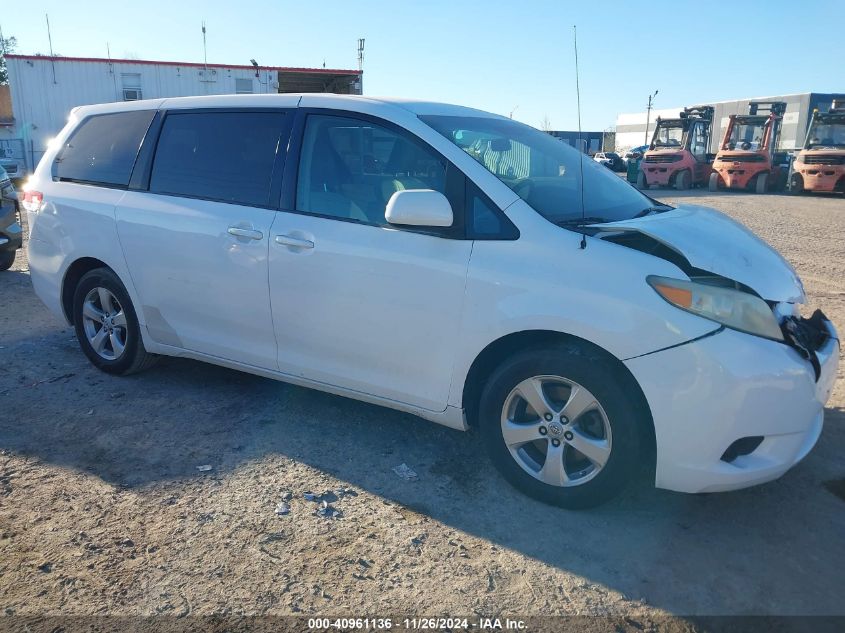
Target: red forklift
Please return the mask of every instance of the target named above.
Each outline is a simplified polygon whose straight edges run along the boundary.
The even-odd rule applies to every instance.
[[[751,101],[749,105],[749,115],[730,115],[727,130],[713,165],[713,171],[709,178],[709,190],[715,191],[721,188],[750,190],[760,194],[773,190],[781,190],[785,187],[789,168],[789,159],[787,153],[778,151],[782,120],[786,109],[786,103],[778,101]]]
[[[678,190],[685,190],[695,186],[707,184],[712,168],[713,155],[708,154],[712,130],[713,106],[696,106],[684,109],[677,118],[665,119],[658,117],[652,140],[642,160],[637,178],[637,186],[641,189],[647,189],[652,186],[673,187]]]
[[[803,148],[796,157],[792,165],[792,174],[790,180],[790,189],[791,193],[816,192],[836,192],[845,193],[845,103],[833,101],[830,110],[824,114],[814,109]]]

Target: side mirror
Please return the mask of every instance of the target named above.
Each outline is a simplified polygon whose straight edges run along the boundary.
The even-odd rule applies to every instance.
[[[390,224],[410,226],[450,227],[453,223],[453,211],[447,198],[442,193],[432,190],[424,189],[401,190],[392,194],[386,206],[385,217]]]

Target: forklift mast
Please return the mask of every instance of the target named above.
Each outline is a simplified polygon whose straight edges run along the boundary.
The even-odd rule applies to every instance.
[[[684,109],[680,114],[680,118],[684,119],[685,118],[695,117],[709,121],[712,120],[715,110],[713,106],[692,106]]]
[[[770,114],[782,117],[786,110],[786,103],[781,101],[751,101],[749,104],[749,115],[753,116],[759,113],[769,112]]]

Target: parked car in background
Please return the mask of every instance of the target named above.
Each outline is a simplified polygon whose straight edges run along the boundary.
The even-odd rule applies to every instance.
[[[19,214],[19,204],[16,190],[4,168],[0,165],[0,271],[8,270],[14,263],[17,251],[22,245],[22,232]]]
[[[23,178],[25,174],[18,161],[10,158],[0,158],[0,168],[3,168],[7,176],[11,180],[17,180]]]
[[[632,159],[637,160],[641,159],[646,151],[647,151],[650,145],[643,145],[636,147],[632,148],[624,153],[624,159],[626,162]]]
[[[613,171],[617,172],[625,170],[625,163],[621,157],[616,152],[597,152],[593,159],[609,168]]]
[[[737,489],[777,478],[805,456],[818,439],[838,366],[839,344],[835,329],[819,310],[810,319],[799,316],[804,289],[789,263],[746,228],[717,212],[698,207],[674,208],[656,202],[563,142],[511,119],[468,108],[434,103],[321,94],[213,96],[135,101],[76,108],[26,185],[31,279],[36,293],[57,316],[73,325],[83,353],[102,371],[123,376],[152,366],[157,354],[193,358],[398,409],[459,429],[477,426],[479,444],[506,479],[529,495],[570,508],[591,506],[610,498],[645,470],[661,488],[692,493]]]

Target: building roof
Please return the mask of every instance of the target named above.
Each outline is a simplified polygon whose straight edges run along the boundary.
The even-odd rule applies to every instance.
[[[255,66],[249,65],[228,64],[193,62],[167,61],[109,58],[76,57],[60,56],[7,54],[5,59],[17,59],[33,61],[73,62],[111,63],[162,66],[202,67],[254,70]],[[339,69],[269,66],[258,64],[258,70],[266,70],[295,73],[314,74],[333,74],[360,75],[364,71],[352,69]]]

